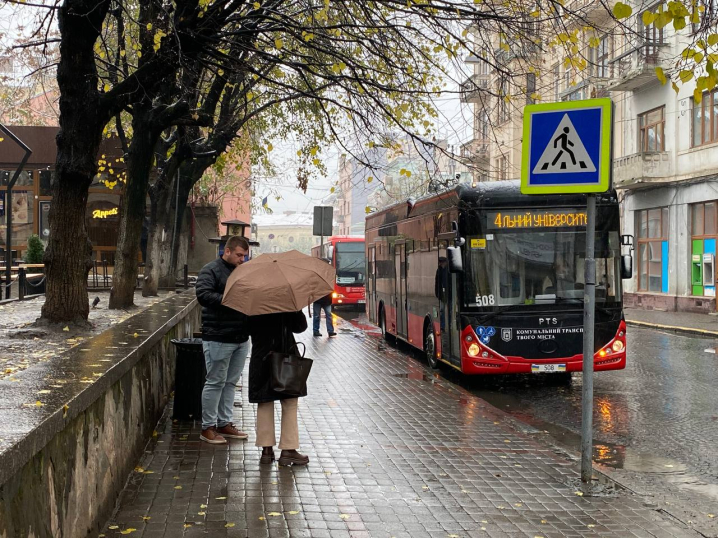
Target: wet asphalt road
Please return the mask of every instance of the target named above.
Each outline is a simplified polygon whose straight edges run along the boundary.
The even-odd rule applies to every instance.
[[[718,340],[687,336],[633,327],[628,328],[628,359],[626,370],[596,373],[594,384],[595,403],[594,416],[594,462],[656,478],[653,482],[683,483],[718,501]],[[520,420],[549,433],[557,443],[576,453],[580,451],[582,377],[576,374],[569,380],[554,377],[550,374],[488,377],[468,377],[443,368],[440,376],[461,386]],[[360,316],[359,312],[340,311],[338,315],[347,320]],[[409,346],[399,345],[400,350],[411,354]]]

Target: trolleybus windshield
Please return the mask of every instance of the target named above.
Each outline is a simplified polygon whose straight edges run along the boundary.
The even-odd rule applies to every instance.
[[[512,305],[583,304],[586,229],[559,229],[488,230],[486,234],[467,237],[467,255],[464,280],[464,295],[466,307],[502,307]],[[621,303],[619,235],[617,231],[598,232],[595,248],[596,268],[596,303],[607,305]]]
[[[340,242],[335,245],[334,252],[337,284],[344,286],[363,286],[365,282],[365,259],[364,242]]]

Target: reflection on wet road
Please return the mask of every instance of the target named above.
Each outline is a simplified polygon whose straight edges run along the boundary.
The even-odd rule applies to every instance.
[[[658,482],[669,482],[718,500],[718,361],[718,341],[699,337],[678,335],[640,328],[629,327],[628,360],[626,370],[596,373],[594,384],[595,403],[594,414],[594,461],[608,466],[654,476]],[[475,377],[465,376],[444,368],[441,375],[517,418],[551,434],[558,443],[578,453],[580,445],[582,376],[574,374],[571,379],[545,374],[513,376]],[[399,345],[400,350],[410,353],[409,346]],[[346,319],[352,319],[352,313],[340,313]]]

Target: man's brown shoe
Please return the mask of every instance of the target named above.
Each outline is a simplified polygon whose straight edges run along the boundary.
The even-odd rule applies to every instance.
[[[295,450],[282,450],[280,457],[278,461],[279,465],[285,466],[294,465],[307,465],[309,462],[309,457],[305,455],[300,454]]]
[[[200,440],[204,441],[210,444],[226,444],[227,440],[221,435],[217,431],[215,427],[211,427],[202,431],[200,435]]]
[[[232,423],[226,425],[217,429],[217,432],[226,438],[237,439],[244,440],[248,438],[248,434],[244,432],[239,431]]]

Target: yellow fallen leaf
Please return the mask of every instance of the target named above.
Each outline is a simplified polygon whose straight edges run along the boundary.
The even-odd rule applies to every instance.
[[[69,411],[69,407],[67,404],[63,406],[63,417],[64,419],[67,415],[68,409]]]
[[[587,527],[590,528],[594,528],[595,526],[595,524],[588,524]]]
[[[235,523],[231,522],[229,522],[225,524],[225,528],[233,528],[235,525]]]
[[[298,511],[293,510],[288,512],[291,515],[295,515],[299,513]]]
[[[548,522],[545,520],[541,520],[541,524],[545,524]]]
[[[136,331],[133,335],[134,338],[137,338],[139,335]]]
[[[350,517],[350,515],[348,514],[340,514],[339,517],[344,520],[349,519]]]
[[[154,471],[149,470],[147,470],[143,472],[145,473],[143,474],[154,474]]]
[[[185,529],[188,528],[192,527],[192,524],[188,523],[185,523],[183,526]]]
[[[207,508],[207,505],[206,504],[202,504],[201,503],[200,508],[203,509]]]
[[[221,497],[217,497],[214,499],[219,500],[224,500],[228,498],[223,496]]]
[[[182,488],[182,486],[178,485],[179,486],[175,486],[174,489],[179,490],[183,489]]]
[[[123,535],[128,535],[136,531],[136,529],[134,528],[128,528],[119,532]]]
[[[261,516],[260,515],[258,519],[262,521],[266,520],[265,519],[265,517]]]
[[[173,476],[173,479],[177,480],[181,478],[178,476]]]
[[[430,488],[427,486],[423,486],[422,488],[423,490],[427,490]]]
[[[143,473],[144,472],[144,468],[137,466],[134,470],[139,473]]]
[[[66,332],[69,332],[70,328],[69,330],[69,326],[65,326],[62,330]]]
[[[713,514],[707,514],[707,517],[711,518],[715,518],[715,515]]]
[[[583,492],[577,491],[576,490],[575,495],[579,496],[583,496]]]
[[[148,521],[152,518],[149,516],[144,516],[142,518],[144,521]]]
[[[270,512],[266,515],[273,517],[281,516],[281,513],[277,512]]]
[[[522,503],[515,503],[516,508],[517,507],[521,507],[522,505]]]
[[[156,437],[158,436],[158,432],[155,430],[154,429],[152,436],[153,437],[157,438]]]
[[[36,393],[38,394],[48,394],[52,392],[49,390],[41,390]]]
[[[108,527],[109,529],[114,530],[118,529],[120,527],[116,525],[112,525]]]
[[[198,515],[203,516],[207,515],[206,514],[206,512],[202,511],[198,512]]]
[[[36,407],[40,407],[44,405],[41,401],[37,400],[39,401],[36,401],[35,405]]]

